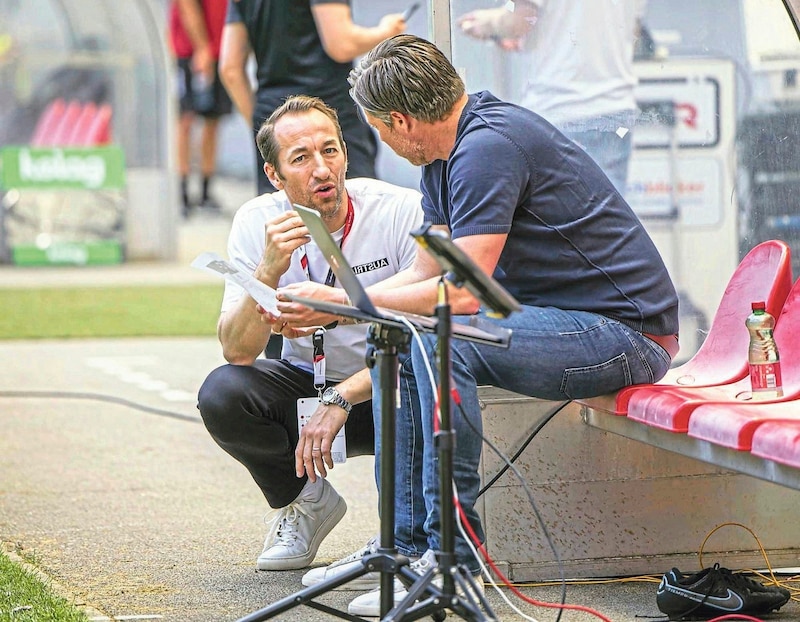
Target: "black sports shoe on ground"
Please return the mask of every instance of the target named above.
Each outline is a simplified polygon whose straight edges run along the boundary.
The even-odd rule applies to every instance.
[[[676,567],[664,575],[658,588],[656,600],[658,609],[672,620],[695,619],[705,619],[733,613],[750,614],[765,614],[778,609],[789,601],[791,594],[787,589],[775,586],[766,586],[740,574],[734,574],[717,564],[696,574],[684,575]]]

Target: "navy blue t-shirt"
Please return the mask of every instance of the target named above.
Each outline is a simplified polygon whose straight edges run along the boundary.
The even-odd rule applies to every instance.
[[[437,160],[423,168],[421,186],[426,221],[449,227],[453,239],[477,234],[505,234],[509,235],[493,275],[521,304],[594,312],[622,322],[639,331],[657,334],[673,334],[678,332],[678,298],[660,254],[635,214],[592,159],[548,122],[532,111],[499,100],[486,91],[470,95],[459,121],[455,145],[447,161]]]

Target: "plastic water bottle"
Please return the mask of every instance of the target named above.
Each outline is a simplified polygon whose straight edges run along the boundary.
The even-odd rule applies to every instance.
[[[780,398],[783,394],[779,354],[773,335],[775,320],[773,316],[766,311],[766,307],[764,301],[752,302],[752,312],[746,320],[746,326],[750,335],[748,358],[753,400],[766,400]]]

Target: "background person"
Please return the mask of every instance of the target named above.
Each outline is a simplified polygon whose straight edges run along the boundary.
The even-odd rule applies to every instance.
[[[211,372],[200,389],[198,407],[210,435],[227,452],[247,468],[275,513],[256,567],[261,570],[297,569],[310,565],[322,540],[346,513],[346,503],[324,477],[332,464],[331,441],[345,425],[348,456],[374,452],[370,377],[365,365],[367,324],[356,325],[343,318],[323,335],[325,393],[320,406],[298,435],[297,398],[316,397],[313,343],[308,330],[297,331],[264,312],[240,286],[227,281],[217,330],[227,364]],[[260,128],[256,142],[266,161],[264,172],[277,191],[248,201],[235,214],[227,250],[231,262],[272,288],[296,282],[302,295],[313,295],[332,282],[329,266],[293,208],[294,202],[318,210],[352,265],[362,267],[358,277],[366,286],[386,278],[411,265],[417,247],[409,232],[421,224],[420,193],[373,179],[344,180],[348,157],[335,112],[316,97],[290,97]],[[285,334],[281,360],[258,358],[273,333]],[[341,303],[347,298],[338,286],[327,288],[331,301]]]
[[[375,162],[377,151],[377,143],[372,133],[359,117],[348,92],[347,77],[354,59],[370,49],[381,40],[404,31],[406,26],[401,14],[385,15],[377,26],[370,28],[357,25],[352,21],[350,0],[231,0],[223,36],[222,57],[222,79],[238,110],[256,133],[263,121],[290,95],[303,94],[319,97],[337,111],[349,154],[349,177],[376,177]],[[274,190],[261,173],[264,164],[261,155],[256,153],[258,194]],[[251,53],[255,56],[257,87],[254,95],[247,72],[247,63]]]
[[[232,103],[220,81],[218,70],[221,40],[228,0],[173,0],[169,13],[169,37],[171,48],[177,59],[180,114],[177,135],[177,162],[180,178],[182,212],[185,217],[195,204],[207,209],[220,210],[220,205],[210,192],[211,182],[216,170],[218,128],[220,117],[231,112]],[[203,119],[200,147],[200,158],[201,188],[199,200],[192,200],[189,189],[189,177],[191,168],[192,134],[195,115],[200,115]]]
[[[496,8],[473,11],[460,17],[458,23],[464,33],[475,38],[495,41],[503,49],[521,51],[524,55],[526,78],[519,103],[544,117],[587,151],[600,166],[621,193],[625,194],[629,161],[632,149],[632,132],[638,112],[633,92],[637,81],[633,68],[634,50],[645,5],[645,0],[515,0]]]

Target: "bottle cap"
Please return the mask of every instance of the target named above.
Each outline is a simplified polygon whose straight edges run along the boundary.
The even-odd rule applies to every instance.
[[[767,308],[764,301],[758,301],[756,302],[752,302],[751,305],[752,310],[755,311],[759,310],[763,311]]]

